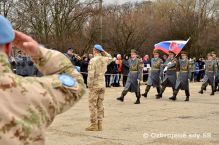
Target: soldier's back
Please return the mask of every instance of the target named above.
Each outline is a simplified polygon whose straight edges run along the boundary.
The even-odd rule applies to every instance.
[[[91,60],[89,67],[93,67],[90,69],[94,69],[95,72],[94,77],[94,87],[101,88],[105,87],[105,74],[107,70],[107,66],[108,64],[107,59],[109,58],[102,56],[98,55],[100,56],[96,56],[93,58]]]

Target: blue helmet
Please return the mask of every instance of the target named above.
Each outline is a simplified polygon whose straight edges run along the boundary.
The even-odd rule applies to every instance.
[[[6,44],[11,42],[13,41],[15,37],[15,33],[12,27],[12,25],[9,20],[4,17],[5,16],[0,15],[0,45]]]
[[[103,47],[101,45],[97,44],[93,46],[95,47],[94,48],[99,51],[102,52],[104,51]]]

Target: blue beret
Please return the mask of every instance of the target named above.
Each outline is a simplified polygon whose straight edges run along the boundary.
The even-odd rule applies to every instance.
[[[101,52],[105,51],[104,50],[102,46],[98,44],[97,43],[94,47],[95,49]]]
[[[6,44],[11,42],[13,41],[15,37],[15,33],[12,27],[12,25],[9,21],[9,20],[4,17],[5,16],[0,15],[0,44],[3,45],[1,44]]]

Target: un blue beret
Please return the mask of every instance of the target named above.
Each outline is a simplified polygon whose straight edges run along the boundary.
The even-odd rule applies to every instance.
[[[15,33],[12,27],[12,25],[9,21],[9,20],[4,17],[5,16],[0,15],[0,43],[1,45],[9,43],[13,41],[15,37]]]
[[[94,47],[95,49],[101,52],[105,51],[104,50],[102,46],[98,44],[97,43]]]

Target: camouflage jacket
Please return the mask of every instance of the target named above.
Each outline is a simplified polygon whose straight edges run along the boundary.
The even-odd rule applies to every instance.
[[[71,63],[64,55],[57,51],[50,50],[40,47],[41,54],[38,56],[33,58],[34,63],[38,66],[38,68],[45,76],[40,78],[34,77],[27,77],[25,78],[12,73],[9,62],[8,63],[8,58],[4,53],[0,53],[0,122],[0,145],[44,145],[45,143],[44,130],[50,125],[54,119],[56,115],[61,113],[68,109],[78,101],[83,95],[85,91],[85,87],[81,75],[74,68]],[[60,79],[61,74],[67,74],[70,78],[74,78],[76,83],[73,87],[67,87]]]
[[[112,62],[112,58],[111,55],[106,53],[106,56],[103,56],[100,54],[95,55],[94,58],[91,59],[89,63],[88,70],[88,87],[91,88],[104,88],[105,86],[105,74],[107,70],[107,65],[111,63]]]

